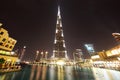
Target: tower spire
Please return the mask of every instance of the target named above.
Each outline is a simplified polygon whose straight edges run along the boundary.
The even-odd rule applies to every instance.
[[[67,58],[67,53],[65,43],[63,32],[62,24],[60,12],[60,6],[58,6],[57,20],[56,27],[55,37],[54,44],[53,54],[53,58]]]

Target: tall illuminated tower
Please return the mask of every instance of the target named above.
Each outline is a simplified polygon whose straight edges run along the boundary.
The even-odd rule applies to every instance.
[[[67,53],[65,43],[63,32],[63,30],[61,18],[60,11],[60,7],[58,6],[57,20],[56,25],[55,39],[54,42],[53,54],[53,58],[63,58],[67,59],[68,57],[67,58]]]

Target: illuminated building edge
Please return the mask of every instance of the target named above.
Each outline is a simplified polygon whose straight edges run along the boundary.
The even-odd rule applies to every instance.
[[[16,53],[12,51],[17,41],[18,40],[12,39],[14,38],[9,37],[8,31],[3,28],[1,28],[1,24],[2,25],[0,22],[0,59],[4,59],[5,61],[5,62],[0,64],[0,69],[7,68],[5,69],[9,68],[8,69],[15,67],[14,68],[19,66],[16,66],[16,63],[20,61],[19,60],[18,57]]]
[[[10,37],[9,36],[8,31],[2,28],[0,28],[0,49],[8,51],[12,51],[17,41],[14,39]]]
[[[60,8],[58,5],[58,9],[57,20],[56,27],[55,36],[54,45],[53,54],[52,58],[57,59],[55,58],[68,59],[67,52],[66,48],[65,43],[63,32],[62,24],[60,12]]]
[[[98,54],[91,56],[91,59],[95,60],[99,60],[97,59],[102,60],[117,60],[117,59],[120,55],[120,45],[116,46],[114,48],[104,51],[105,50],[98,52],[96,53]],[[98,58],[98,56],[99,56],[99,57]]]

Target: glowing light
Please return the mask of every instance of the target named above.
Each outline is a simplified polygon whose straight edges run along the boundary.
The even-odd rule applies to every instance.
[[[28,64],[31,63],[27,61],[24,63]]]
[[[91,54],[95,52],[94,49],[93,44],[85,44],[85,46],[89,53],[91,53]]]
[[[44,52],[47,54],[48,54],[48,51]]]
[[[23,47],[26,48],[26,46]]]
[[[55,63],[58,65],[65,65],[65,62],[61,60],[60,60]]]
[[[59,20],[61,18],[60,13],[60,7],[58,5],[58,14]]]
[[[63,44],[63,47],[65,47],[65,44]]]
[[[14,55],[15,53],[16,52],[11,52],[11,55]]]
[[[7,59],[6,61],[11,61],[11,59]]]
[[[40,53],[43,54],[43,52]]]
[[[60,27],[62,27],[62,23],[60,23]]]
[[[2,26],[2,23],[0,23],[0,26]]]
[[[66,49],[65,52],[66,53],[67,53]]]
[[[57,24],[59,24],[59,21],[57,19]]]
[[[93,59],[101,58],[99,56],[99,55],[95,55],[95,56],[90,57]]]
[[[58,29],[56,29],[56,33],[58,33]]]
[[[60,7],[58,5],[58,15],[60,15]]]
[[[11,53],[6,51],[0,50],[0,54],[11,55],[12,51]]]
[[[117,50],[113,50],[110,52],[114,55],[118,54],[118,51]]]
[[[39,54],[39,51],[37,49],[36,53]]]
[[[55,45],[57,41],[57,40],[55,38],[54,43]]]
[[[120,35],[120,33],[112,33],[113,36],[118,35]]]
[[[120,57],[117,57],[118,60],[120,60]]]
[[[117,50],[120,54],[120,48],[119,48]]]
[[[56,52],[56,50],[53,50],[53,52]]]
[[[63,31],[62,33],[62,38],[63,36]]]
[[[112,56],[112,53],[110,51],[106,51],[107,56]]]

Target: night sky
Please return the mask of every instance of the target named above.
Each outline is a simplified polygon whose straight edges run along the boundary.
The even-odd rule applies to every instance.
[[[112,33],[116,32],[120,33],[120,6],[118,0],[60,0],[59,4],[60,4],[62,20],[63,27],[64,31],[64,35],[69,56],[73,54],[71,53],[77,48],[85,49],[84,48],[84,44],[86,43],[90,43],[94,44],[95,50],[96,51],[107,50],[117,45],[117,43],[114,38],[113,39]],[[24,45],[27,46],[25,54],[27,59],[28,58],[35,55],[35,51],[37,50],[44,51],[48,51],[50,56],[52,55],[52,51],[53,47],[55,32],[56,25],[57,13],[58,1],[56,0],[1,0],[0,3],[0,22],[3,23],[3,28],[7,29],[10,36],[11,37],[17,40],[17,44],[15,46],[14,50],[19,49],[21,49]],[[85,52],[82,53],[86,54]]]

